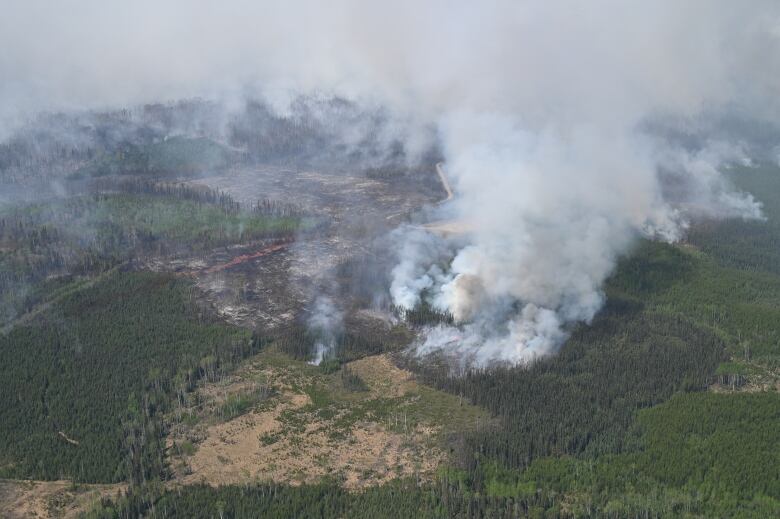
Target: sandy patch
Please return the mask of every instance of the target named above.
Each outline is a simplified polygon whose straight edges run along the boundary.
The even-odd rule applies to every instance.
[[[117,493],[125,490],[125,485],[121,484],[113,485],[81,485],[74,486],[70,481],[28,481],[0,480],[0,517],[11,519],[23,518],[50,519],[69,519],[78,517],[82,513],[88,510],[103,497],[116,497]]]
[[[398,368],[386,354],[363,358],[347,364],[348,368],[361,377],[369,386],[371,392],[377,395],[387,397],[401,397],[413,391],[417,386],[412,372]]]
[[[388,356],[371,357],[350,363],[349,368],[365,379],[370,390],[361,394],[352,406],[347,401],[317,406],[302,388],[315,382],[297,369],[271,368],[256,369],[254,373],[276,389],[275,396],[247,413],[230,420],[203,426],[197,434],[193,434],[194,429],[180,428],[169,439],[169,446],[189,438],[196,438],[195,453],[178,457],[173,463],[179,483],[238,484],[253,481],[274,481],[295,484],[315,482],[326,476],[342,481],[346,488],[359,488],[382,483],[397,477],[412,476],[427,479],[433,476],[438,465],[445,459],[445,454],[431,441],[438,428],[423,424],[405,426],[403,410],[399,409],[394,422],[386,417],[379,419],[370,412],[354,414],[360,405],[379,397],[389,399],[402,397],[415,387],[412,374],[394,366]],[[237,387],[247,387],[250,371],[245,370],[226,387],[204,386],[201,391],[202,398],[207,400],[234,393]]]

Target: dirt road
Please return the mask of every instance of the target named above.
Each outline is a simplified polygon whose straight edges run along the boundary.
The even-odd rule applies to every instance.
[[[447,195],[444,199],[439,202],[439,204],[445,203],[451,200],[454,195],[447,177],[443,169],[443,162],[436,163],[436,171],[438,176]]]

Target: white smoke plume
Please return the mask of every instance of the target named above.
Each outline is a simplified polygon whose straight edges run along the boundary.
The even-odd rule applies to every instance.
[[[668,240],[679,239],[691,215],[760,217],[760,207],[750,195],[733,191],[717,170],[729,153],[683,149],[646,130],[648,120],[689,121],[704,113],[731,110],[746,116],[777,117],[780,85],[780,5],[775,1],[734,2],[729,0],[655,1],[426,1],[375,2],[358,0],[266,2],[137,1],[119,6],[105,2],[29,1],[4,7],[0,30],[0,97],[5,121],[18,116],[19,110],[130,103],[192,95],[217,95],[240,99],[243,91],[259,89],[283,106],[290,90],[341,95],[392,110],[408,127],[436,125],[457,196],[450,205],[470,233],[453,244],[413,231],[405,240],[390,290],[397,305],[409,308],[425,297],[464,323],[462,330],[432,329],[419,350],[447,349],[482,364],[497,360],[520,362],[554,351],[564,339],[568,324],[591,320],[604,301],[600,287],[632,240],[642,233]],[[669,192],[667,178],[684,189]]]
[[[398,306],[405,309],[412,309],[420,303],[422,292],[442,283],[446,276],[439,265],[448,259],[449,251],[444,243],[422,229],[401,227],[391,235],[396,244],[398,256],[398,264],[392,269],[391,276],[390,294],[394,303]]]
[[[310,334],[316,337],[314,356],[311,363],[315,365],[319,365],[324,360],[331,357],[334,352],[338,335],[342,331],[343,323],[343,313],[339,310],[330,297],[321,295],[314,300],[310,315],[307,321],[307,327]]]

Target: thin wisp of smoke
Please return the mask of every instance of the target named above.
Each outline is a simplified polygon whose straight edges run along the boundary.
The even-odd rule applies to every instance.
[[[336,306],[331,298],[320,294],[315,300],[312,307],[310,316],[306,323],[308,332],[315,338],[313,357],[310,363],[316,365],[320,364],[325,360],[333,356],[336,346],[337,336],[342,331],[343,323],[343,313]]]

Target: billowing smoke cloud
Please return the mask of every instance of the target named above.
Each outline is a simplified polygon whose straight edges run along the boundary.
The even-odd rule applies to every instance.
[[[434,306],[451,311],[464,327],[432,330],[420,346],[422,352],[444,348],[483,363],[496,359],[518,362],[556,350],[571,323],[590,320],[604,301],[600,287],[619,257],[641,233],[673,241],[681,236],[690,217],[698,215],[760,217],[760,206],[747,194],[735,192],[717,171],[724,161],[734,160],[737,143],[716,144],[692,151],[648,129],[648,121],[692,121],[704,113],[726,111],[772,118],[777,115],[780,83],[780,3],[760,0],[746,5],[726,0],[634,2],[414,1],[386,3],[344,0],[329,2],[132,2],[120,7],[103,2],[26,2],[5,8],[0,28],[0,92],[6,121],[19,110],[96,104],[106,105],[199,94],[240,98],[243,91],[260,88],[282,109],[292,91],[335,93],[393,110],[408,128],[436,124],[457,197],[449,204],[469,233],[454,242],[413,231],[406,237],[390,289],[396,304],[409,308],[426,296]]]

